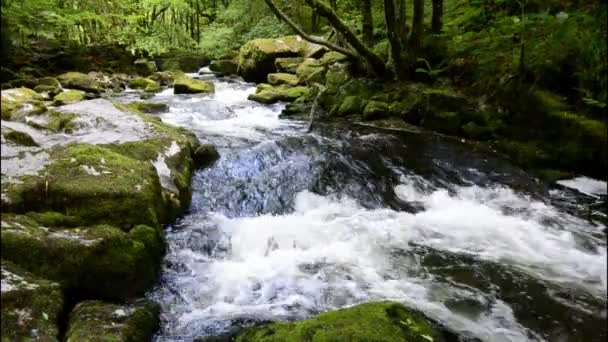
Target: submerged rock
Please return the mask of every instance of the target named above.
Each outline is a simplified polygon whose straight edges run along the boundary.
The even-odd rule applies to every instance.
[[[235,341],[240,342],[287,341],[362,341],[387,342],[402,341],[425,342],[439,342],[444,341],[442,334],[434,328],[432,323],[420,314],[411,311],[401,304],[394,302],[378,302],[359,305],[347,308],[323,313],[313,318],[299,322],[287,323],[275,323],[247,329],[239,334]]]
[[[60,284],[40,278],[28,272],[8,261],[2,259],[1,266],[1,312],[2,316],[0,333],[3,341],[58,341],[59,331],[57,323],[64,304]]]
[[[57,77],[63,88],[67,88],[80,90],[91,93],[96,94],[101,93],[101,88],[99,83],[95,79],[88,75],[82,73],[76,72],[68,72]]]
[[[134,304],[126,305],[121,305],[106,303],[98,301],[86,301],[78,304],[70,314],[69,324],[66,338],[66,342],[96,341],[150,341],[159,324],[160,308],[158,304],[150,301],[142,301]]]
[[[208,144],[199,146],[194,152],[194,156],[195,165],[202,168],[212,164],[216,160],[220,158],[220,156],[215,147],[215,146]]]

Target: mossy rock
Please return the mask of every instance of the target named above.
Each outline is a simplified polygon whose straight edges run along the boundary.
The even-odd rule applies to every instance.
[[[65,90],[54,97],[53,101],[53,105],[56,106],[66,105],[76,103],[81,101],[85,99],[86,95],[83,91],[75,90]]]
[[[466,137],[477,140],[487,140],[492,138],[493,134],[491,127],[482,126],[472,121],[468,121],[465,125],[462,126],[462,130]]]
[[[55,87],[46,85],[36,85],[33,90],[41,94],[48,94],[45,96],[53,97],[61,92],[63,90],[59,87]]]
[[[174,94],[186,94],[207,93],[211,93],[215,92],[215,87],[213,83],[201,80],[197,80],[184,76],[176,79],[174,83]]]
[[[155,281],[159,271],[164,245],[163,236],[161,230],[142,225],[135,226],[127,233],[116,227],[105,225],[72,228],[56,227],[43,227],[30,216],[3,214],[1,236],[2,258],[10,261],[28,271],[58,283],[79,296],[101,298],[110,300],[127,299],[143,294]]]
[[[447,134],[455,134],[459,133],[461,125],[462,119],[459,113],[455,112],[434,112],[428,114],[423,120],[422,124],[424,128],[436,131]]]
[[[413,342],[444,342],[443,336],[433,326],[431,322],[419,314],[409,310],[401,304],[393,302],[377,302],[358,305],[348,308],[327,312],[310,319],[293,323],[276,323],[247,329],[238,335],[236,342],[262,342],[266,341],[279,342],[304,341],[316,342],[329,341],[363,341],[386,342],[404,341]]]
[[[33,100],[29,100],[18,105],[12,113],[10,119],[12,121],[23,122],[27,122],[27,117],[36,116],[44,113],[48,110],[46,106],[41,101]]]
[[[276,86],[274,87],[270,85],[266,84],[260,84],[257,89],[256,93],[249,95],[248,99],[261,103],[266,104],[271,104],[276,103],[282,101],[286,102],[290,102],[294,101],[300,97],[306,95],[309,91],[309,87],[300,86],[292,87],[285,85]]]
[[[91,93],[96,94],[100,93],[101,87],[99,83],[94,79],[88,75],[78,72],[68,72],[57,77],[63,88],[75,89],[80,90]]]
[[[157,67],[155,62],[154,61],[150,61],[144,58],[145,59],[139,59],[134,62],[134,66],[137,73],[141,76],[146,77],[152,74],[157,71]]]
[[[160,72],[157,72],[149,76],[148,79],[152,80],[156,82],[162,86],[171,86],[173,83],[177,74],[185,76],[181,71],[164,71]]]
[[[298,85],[299,81],[298,77],[296,75],[285,73],[272,73],[267,75],[268,83],[272,85],[281,85],[286,84],[284,85],[294,86]]]
[[[387,39],[381,41],[374,45],[372,49],[374,53],[384,60],[387,61],[389,56],[390,45]]]
[[[179,70],[183,72],[191,73],[198,72],[201,67],[209,63],[209,59],[204,56],[191,55],[193,56],[180,56],[162,57],[155,60],[157,66],[160,71],[164,71]]]
[[[194,152],[193,158],[196,166],[203,168],[211,164],[221,157],[220,156],[215,147],[215,146],[208,144],[204,145],[200,145]]]
[[[156,82],[152,84],[148,84],[144,89],[144,92],[149,93],[156,93],[161,91],[162,90],[160,85]]]
[[[226,60],[215,60],[210,62],[209,69],[212,71],[221,75],[233,75],[237,74],[238,68],[238,60],[232,59],[228,59]]]
[[[334,51],[330,51],[325,54],[320,60],[321,63],[325,65],[330,65],[336,63],[344,62],[348,60],[350,58],[349,57],[341,53]]]
[[[290,57],[299,57],[302,51],[303,44],[292,37],[284,37],[276,39],[256,39],[248,42],[241,47],[239,57],[239,73],[247,81],[260,82],[265,81],[268,74],[276,71],[274,63],[277,58]]]
[[[343,87],[351,78],[346,67],[342,65],[334,65],[329,67],[325,76],[326,80],[325,85],[329,94],[337,94],[341,87]],[[359,89],[351,88],[345,94],[360,92]],[[366,99],[368,99],[370,95],[364,94]]]
[[[57,78],[53,77],[43,77],[38,79],[38,85],[42,85],[49,86],[57,88],[61,88],[61,84]]]
[[[70,314],[68,328],[66,335],[66,342],[95,342],[99,341],[114,342],[137,342],[150,341],[159,325],[160,317],[160,306],[156,303],[149,301],[143,301],[133,304],[122,305],[106,303],[99,301],[85,301],[76,305]]]
[[[73,113],[66,113],[54,111],[48,111],[48,118],[46,126],[42,127],[54,132],[62,132],[71,133],[76,128],[73,121],[79,116]]]
[[[296,70],[296,74],[298,78],[300,84],[311,84],[315,82],[323,84],[324,82],[325,71],[325,67],[319,60],[313,59],[307,59],[300,64]],[[310,77],[314,75],[314,78]]]
[[[60,284],[40,278],[3,259],[1,265],[2,290],[1,295],[1,312],[2,316],[0,333],[2,341],[59,341],[59,329],[57,324],[64,305],[63,297]]]
[[[21,146],[29,146],[27,147],[39,146],[30,135],[24,132],[19,131],[10,129],[5,130],[3,129],[2,135],[6,140],[11,142],[16,145]]]
[[[130,81],[129,83],[129,87],[135,89],[144,89],[149,86],[159,85],[158,84],[158,83],[153,80],[149,78],[139,77],[140,78],[135,78]]]
[[[295,74],[298,67],[302,62],[306,59],[302,57],[288,57],[284,58],[275,58],[275,67],[277,72],[284,73]]]
[[[361,113],[364,107],[363,101],[360,97],[356,96],[347,96],[336,110],[335,115],[340,116],[345,116],[351,114],[357,114]]]
[[[389,116],[389,108],[388,104],[380,101],[369,101],[366,105],[363,111],[363,120],[374,120],[384,118]]]
[[[12,88],[12,89],[1,90],[1,100],[0,104],[1,112],[1,116],[3,120],[11,120],[12,113],[23,106],[22,105],[28,101],[42,101],[43,97],[39,94],[33,90],[28,88]]]
[[[128,103],[128,107],[143,113],[154,114],[166,112],[169,110],[169,106],[167,104],[163,103],[144,101],[136,101]]]

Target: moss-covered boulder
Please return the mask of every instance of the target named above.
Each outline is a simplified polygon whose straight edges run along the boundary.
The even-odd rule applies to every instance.
[[[256,39],[249,42],[242,46],[239,56],[240,74],[246,81],[261,82],[266,80],[267,74],[275,72],[275,59],[286,57],[299,57],[302,51],[302,45],[291,37],[285,37],[277,39]]]
[[[292,87],[287,85],[273,86],[266,84],[260,84],[257,88],[256,93],[249,95],[248,99],[261,103],[267,104],[271,104],[282,101],[289,102],[293,101],[302,96],[306,95],[309,91],[309,87],[300,86]]]
[[[142,342],[151,340],[159,324],[160,308],[158,304],[150,301],[143,301],[132,304],[119,305],[97,301],[85,301],[76,305],[70,314],[68,329],[66,335],[66,342],[73,342],[113,341],[130,342]]]
[[[384,118],[389,116],[389,107],[387,103],[379,101],[369,101],[366,105],[363,111],[363,120],[374,120]]]
[[[116,227],[105,225],[74,227],[44,227],[34,220],[35,216],[28,216],[9,214],[3,214],[1,236],[2,258],[11,262],[32,273],[57,282],[77,295],[112,300],[130,298],[142,294],[156,280],[164,247],[162,233],[160,229],[138,224],[127,233]]]
[[[267,75],[268,83],[272,85],[281,85],[286,84],[284,85],[294,86],[298,85],[299,81],[298,77],[296,75],[285,73],[272,73]]]
[[[325,75],[326,69],[324,65],[318,60],[314,59],[307,59],[300,64],[296,70],[296,74],[298,78],[300,84],[307,84],[318,83],[325,84]]]
[[[1,311],[2,317],[0,334],[2,341],[59,341],[58,319],[63,309],[63,297],[60,284],[40,278],[28,272],[8,261],[2,259],[1,266]]]
[[[144,58],[142,59],[138,59],[134,62],[134,66],[137,73],[141,76],[146,77],[152,74],[157,71],[157,67],[155,62]]]
[[[302,57],[287,57],[285,58],[275,58],[275,67],[277,72],[295,74],[298,67],[302,62],[306,59]]]
[[[52,77],[45,77],[38,79],[38,84],[34,87],[34,91],[42,94],[46,94],[50,97],[53,97],[61,92],[62,88],[60,82],[56,78]]]
[[[20,146],[33,147],[38,145],[31,136],[27,133],[5,127],[2,127],[2,140]]]
[[[186,94],[207,93],[211,93],[215,92],[215,87],[213,83],[201,80],[192,79],[186,76],[182,76],[177,78],[174,83],[174,94]]]
[[[63,88],[76,89],[95,94],[101,93],[101,86],[95,79],[88,75],[78,72],[68,72],[57,77]]]
[[[133,88],[134,89],[144,89],[150,85],[153,85],[158,83],[153,80],[148,78],[141,77],[140,77],[132,79],[129,83],[129,87]]]
[[[160,71],[162,72],[157,72],[149,76],[148,78],[156,82],[162,86],[171,86],[173,83],[175,79],[176,74],[179,73],[180,75],[184,73],[183,72],[171,71]]]
[[[142,112],[143,113],[154,114],[166,112],[169,110],[169,106],[164,103],[144,101],[135,101],[129,103],[128,106],[136,111]]]
[[[336,63],[343,62],[348,60],[348,56],[345,55],[341,53],[334,51],[330,51],[325,54],[322,58],[320,58],[321,63],[325,64],[326,65],[330,65]]]
[[[156,59],[155,60],[157,66],[160,71],[164,71],[179,70],[183,72],[192,73],[198,72],[200,68],[208,64],[209,60],[206,56],[198,55],[180,55],[180,53],[174,53],[170,52],[163,56]]]
[[[342,102],[337,109],[334,115],[340,116],[344,116],[352,114],[360,114],[364,108],[364,103],[362,99],[358,96],[347,96]]]
[[[76,90],[66,90],[56,95],[53,99],[53,105],[58,106],[70,104],[82,101],[86,98],[86,94],[82,91]]]
[[[210,62],[209,67],[210,70],[220,75],[233,75],[237,74],[238,68],[238,60],[234,59],[227,59],[225,60],[215,60]]]
[[[39,101],[43,100],[42,96],[33,90],[28,88],[12,88],[12,89],[1,90],[1,100],[0,104],[1,112],[1,116],[3,120],[10,120],[13,112],[23,107],[24,104],[30,101]]]
[[[327,312],[307,320],[291,323],[276,323],[247,329],[238,335],[236,342],[261,342],[268,341],[278,342],[301,341],[319,342],[324,341],[362,341],[385,342],[405,341],[412,342],[440,342],[444,341],[442,334],[434,328],[432,323],[423,316],[408,309],[399,303],[391,302],[379,302],[358,305],[353,307]]]

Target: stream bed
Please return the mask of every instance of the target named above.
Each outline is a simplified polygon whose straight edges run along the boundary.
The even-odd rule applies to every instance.
[[[376,128],[319,123],[307,134],[308,122],[279,119],[283,104],[265,105],[246,100],[256,87],[235,78],[217,78],[211,75],[190,75],[213,80],[217,91],[212,95],[174,95],[170,88],[149,99],[169,104],[170,111],[159,115],[163,121],[191,129],[202,142],[215,144],[222,157],[211,167],[197,172],[193,180],[193,198],[189,212],[165,230],[168,244],[161,280],[149,297],[161,303],[161,327],[155,341],[186,341],[222,335],[257,322],[304,319],[321,312],[369,301],[396,300],[414,308],[462,335],[464,340],[501,341],[605,341],[606,337],[606,271],[607,263],[605,226],[588,218],[606,215],[590,207],[606,199],[606,183],[582,177],[557,184],[545,184],[504,160],[476,149],[461,141],[427,133],[387,132]],[[132,101],[138,93],[126,93],[119,100]]]

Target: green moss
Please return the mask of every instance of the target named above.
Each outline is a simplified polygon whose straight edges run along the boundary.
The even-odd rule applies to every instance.
[[[386,117],[389,113],[389,109],[388,104],[380,101],[369,101],[363,111],[363,120],[373,120],[382,118]]]
[[[326,64],[324,65],[329,65],[340,62],[344,62],[344,61],[348,60],[348,56],[345,55],[341,53],[334,51],[329,51],[320,59],[321,63]]]
[[[401,304],[393,302],[379,302],[359,305],[349,308],[323,313],[311,319],[294,323],[276,323],[264,326],[247,329],[237,337],[237,342],[254,342],[271,341],[275,342],[304,341],[316,342],[331,341],[368,341],[381,342],[385,341],[438,342],[443,341],[442,337],[433,327],[430,322],[420,315],[410,311]]]
[[[230,60],[215,60],[210,62],[209,69],[212,71],[217,73],[221,75],[233,75],[237,73],[238,69],[238,60],[228,59]]]
[[[200,145],[194,152],[193,156],[195,163],[198,167],[205,167],[212,164],[215,160],[219,159],[220,156],[215,147],[215,146],[208,144],[204,145]]]
[[[161,91],[161,86],[157,83],[155,82],[154,84],[150,84],[145,87],[144,90],[147,93],[156,93]]]
[[[29,212],[25,215],[38,223],[44,226],[51,227],[76,227],[82,225],[81,219],[75,216],[70,216],[57,212],[49,211],[44,212]]]
[[[307,59],[300,64],[296,70],[296,74],[299,80],[299,84],[311,84],[315,82],[324,83],[326,70],[325,66],[318,60],[314,59]],[[321,71],[321,74],[317,73]]]
[[[275,63],[276,72],[295,74],[298,67],[304,60],[304,58],[300,57],[288,57],[284,58],[276,58]]]
[[[299,57],[303,47],[294,39],[285,37],[280,39],[257,39],[250,41],[241,47],[239,57],[239,71],[246,81],[252,81],[259,82],[264,81],[269,73],[275,72],[275,67],[274,63],[276,58],[289,57]]]
[[[273,74],[268,74],[268,83],[272,85],[281,85],[285,84],[290,86],[294,86],[298,85],[298,78],[296,75],[284,73],[271,73]]]
[[[57,341],[59,336],[58,319],[64,305],[60,285],[56,283],[37,277],[8,261],[2,260],[1,264],[2,272],[2,285],[1,308],[2,317],[0,330],[2,341]],[[37,338],[32,335],[33,329],[37,334]]]
[[[81,101],[85,99],[85,94],[83,91],[75,90],[67,90],[60,93],[55,96],[53,100],[53,105],[58,106],[76,103]]]
[[[4,134],[5,139],[14,143],[17,145],[24,146],[38,146],[38,145],[29,134],[20,131],[10,130],[10,131]]]
[[[28,217],[16,215],[3,214],[2,219],[3,225],[1,240],[3,259],[9,260],[28,271],[58,282],[64,287],[81,295],[107,299],[125,299],[142,294],[155,280],[159,270],[162,253],[164,247],[161,233],[153,228],[144,226],[138,226],[128,234],[113,226],[103,225],[65,229],[51,227],[43,228],[36,222]]]
[[[481,126],[471,121],[462,126],[462,130],[467,137],[472,139],[479,140],[489,140],[492,136],[492,129],[488,127]]]
[[[120,305],[95,301],[87,301],[78,304],[70,314],[69,326],[66,336],[66,342],[91,342],[96,341],[115,342],[130,342],[149,341],[159,325],[160,307],[156,302],[144,301],[129,305]]]
[[[174,94],[183,94],[206,93],[212,93],[215,91],[215,87],[213,83],[201,80],[196,80],[186,76],[182,77],[178,77],[175,81],[174,86]]]
[[[347,96],[343,101],[338,108],[335,114],[339,116],[345,116],[351,114],[356,114],[361,113],[363,108],[364,108],[364,104],[361,98],[357,96]]]

